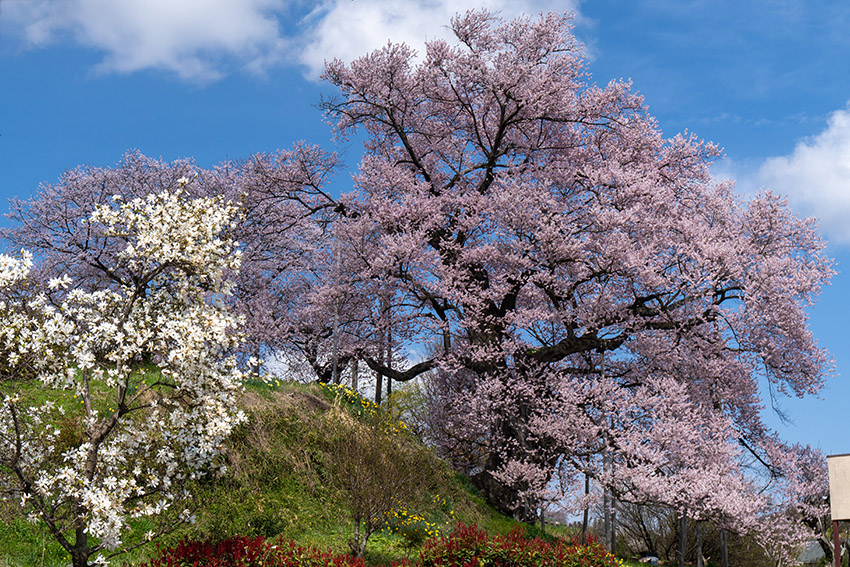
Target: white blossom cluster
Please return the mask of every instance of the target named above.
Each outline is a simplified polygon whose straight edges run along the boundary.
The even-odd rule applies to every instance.
[[[245,417],[235,404],[241,377],[229,352],[239,344],[239,319],[229,312],[223,300],[231,291],[230,277],[239,269],[240,256],[236,243],[228,235],[239,215],[238,208],[220,199],[190,199],[175,191],[96,208],[88,222],[103,224],[111,236],[127,242],[114,268],[132,276],[116,286],[92,291],[71,288],[71,277],[52,279],[46,292],[25,294],[26,300],[0,302],[0,316],[5,321],[0,334],[0,351],[6,354],[11,381],[0,382],[0,494],[18,498],[33,520],[42,520],[71,554],[83,553],[89,561],[103,561],[102,551],[122,548],[130,517],[168,516],[174,521],[190,519],[190,513],[177,505],[188,496],[185,483],[212,471],[224,440]],[[0,292],[12,285],[26,285],[33,257],[24,252],[20,259],[0,255]],[[27,387],[18,362],[28,360],[41,387]],[[63,540],[62,531],[83,527],[86,541]],[[156,531],[132,539],[152,539]]]
[[[20,259],[9,256],[4,254],[0,254],[0,287],[5,287],[25,278],[33,263],[32,254],[26,251],[23,251]]]

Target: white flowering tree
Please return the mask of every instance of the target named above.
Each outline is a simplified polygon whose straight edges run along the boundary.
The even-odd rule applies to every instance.
[[[244,417],[235,404],[240,382],[234,361],[227,355],[238,343],[237,319],[224,305],[241,258],[235,242],[228,236],[239,215],[237,207],[216,198],[189,199],[179,189],[125,202],[116,196],[112,205],[97,207],[86,222],[92,231],[123,242],[121,251],[105,269],[115,283],[93,291],[69,289],[71,278],[53,279],[45,287],[31,278],[32,256],[25,252],[15,257],[0,255],[0,420],[0,494],[18,500],[33,521],[41,521],[69,554],[75,567],[107,563],[110,558],[148,541],[189,519],[187,483],[221,466],[217,459],[222,442]]]

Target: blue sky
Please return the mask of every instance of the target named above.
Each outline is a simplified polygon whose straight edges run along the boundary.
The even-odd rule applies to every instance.
[[[112,165],[130,148],[168,160],[193,156],[201,167],[289,146],[301,139],[331,147],[330,130],[316,107],[321,94],[333,91],[317,79],[324,58],[350,59],[392,39],[420,47],[424,38],[447,37],[446,23],[456,10],[486,6],[507,16],[551,10],[576,12],[576,34],[584,44],[594,82],[630,77],[668,137],[687,129],[724,147],[726,158],[713,167],[717,176],[734,178],[742,195],[766,186],[787,197],[799,214],[818,216],[839,272],[811,312],[811,326],[821,345],[831,350],[838,371],[819,399],[779,401],[794,423],[783,424],[767,410],[767,420],[784,438],[814,445],[829,454],[850,452],[846,410],[850,386],[844,375],[850,372],[850,339],[845,331],[850,289],[850,187],[850,3],[815,0],[668,0],[523,1],[373,0],[60,0],[0,0],[0,212],[7,212],[6,198],[29,196],[42,181],[55,181],[62,172],[79,164]],[[354,167],[360,150],[355,143],[340,149]],[[348,181],[343,175],[336,183],[343,189]]]

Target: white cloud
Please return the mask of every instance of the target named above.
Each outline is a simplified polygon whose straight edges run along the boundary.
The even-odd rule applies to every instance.
[[[183,79],[205,82],[215,81],[235,65],[254,72],[262,72],[271,65],[283,62],[305,65],[309,78],[318,78],[325,60],[339,58],[346,61],[386,44],[388,40],[407,43],[422,53],[425,40],[449,36],[447,26],[452,15],[468,9],[486,7],[509,19],[522,13],[535,14],[544,11],[577,10],[579,0],[329,0],[319,3],[301,0],[24,0],[4,4],[4,18],[18,29],[29,47],[38,47],[68,41],[104,52],[98,71],[127,73],[148,69],[171,71]],[[312,11],[304,15],[304,7],[317,5]]]
[[[300,53],[300,60],[307,68],[309,77],[317,78],[323,69],[324,61],[336,58],[348,62],[357,56],[386,45],[388,40],[398,43],[405,43],[417,50],[420,55],[424,52],[424,41],[431,39],[450,39],[449,23],[452,16],[457,13],[476,8],[486,8],[508,19],[523,14],[535,15],[547,11],[568,11],[578,12],[578,0],[531,0],[520,2],[513,0],[445,0],[415,1],[385,0],[333,0],[325,3],[304,19],[308,29],[304,35],[305,44]]]
[[[757,176],[761,185],[781,194],[788,195],[791,202],[801,212],[819,217],[823,233],[833,242],[850,245],[850,110],[838,110],[830,116],[826,129],[818,135],[799,142],[790,155],[768,158],[759,168]]]
[[[276,16],[286,5],[283,0],[31,0],[24,2],[12,2],[4,5],[4,16],[19,26],[28,46],[39,47],[69,38],[78,44],[105,52],[105,57],[98,67],[99,71],[127,73],[145,69],[159,69],[172,71],[185,80],[211,81],[220,77],[226,64],[231,60],[256,71],[280,57],[286,45]]]

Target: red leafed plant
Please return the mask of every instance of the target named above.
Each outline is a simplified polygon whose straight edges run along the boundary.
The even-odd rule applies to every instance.
[[[261,537],[236,536],[216,543],[181,541],[176,547],[158,550],[160,555],[140,567],[365,567],[362,559],[356,559],[346,555],[336,555],[326,551],[302,547],[291,541],[286,542],[281,539],[274,541],[268,541]]]
[[[467,526],[459,523],[448,536],[427,540],[418,560],[411,563],[394,564],[390,567],[618,567],[617,559],[591,539],[583,546],[576,541],[557,540],[553,543],[526,537],[523,529],[519,528],[507,535],[491,535],[475,526]],[[205,542],[180,542],[176,547],[160,550],[158,556],[139,567],[366,567],[362,559],[299,546],[292,541],[286,542],[280,539],[273,542],[259,537],[238,536],[217,543]]]
[[[496,535],[492,536],[476,527],[458,524],[453,532],[446,537],[431,539],[425,545],[420,557],[421,567],[519,567],[615,567],[619,565],[615,557],[594,541],[588,541],[586,545],[559,539],[551,544],[538,538],[528,539],[525,535],[523,528],[517,528],[506,536]]]

